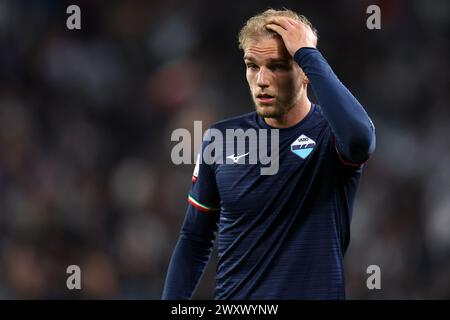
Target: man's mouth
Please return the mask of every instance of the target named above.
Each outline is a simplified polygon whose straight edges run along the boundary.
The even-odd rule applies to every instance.
[[[262,104],[270,104],[274,102],[274,96],[267,94],[258,94],[257,96],[257,100]]]

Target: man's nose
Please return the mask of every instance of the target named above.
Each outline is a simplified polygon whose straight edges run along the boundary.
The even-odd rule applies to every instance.
[[[265,68],[261,67],[258,73],[257,78],[257,85],[261,87],[268,87],[269,85],[269,77],[268,72]]]

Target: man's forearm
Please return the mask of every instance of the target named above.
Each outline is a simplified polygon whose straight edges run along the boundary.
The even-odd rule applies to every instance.
[[[185,238],[184,239],[180,237],[177,244],[171,259],[162,297],[163,300],[184,300],[191,299],[192,295],[207,264],[211,252],[211,248],[206,248],[200,244]]]
[[[327,62],[318,50],[314,48],[301,48],[295,53],[294,58],[306,74],[321,106],[324,115],[331,127],[336,138],[336,146],[340,154],[344,156],[348,161],[358,164],[364,162],[374,150],[375,146],[375,129],[372,122],[364,109],[358,101],[350,92],[339,80]]]
[[[162,299],[166,300],[185,299],[190,299],[204,271],[212,251],[214,238],[214,232],[216,228],[215,218],[207,213],[201,213],[191,206],[189,206],[188,210],[179,239],[175,248],[170,262],[163,292]]]

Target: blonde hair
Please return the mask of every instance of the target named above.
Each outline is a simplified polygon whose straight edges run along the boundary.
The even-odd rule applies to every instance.
[[[293,11],[288,9],[277,10],[273,9],[269,9],[256,15],[247,20],[245,24],[241,30],[240,30],[238,39],[239,43],[239,48],[244,50],[249,40],[260,38],[271,37],[275,37],[279,35],[275,32],[264,27],[268,24],[269,19],[273,17],[284,17],[291,18],[295,20],[299,21],[310,27],[317,39],[318,39],[318,34],[317,30],[313,27],[310,21],[304,16],[300,15]]]

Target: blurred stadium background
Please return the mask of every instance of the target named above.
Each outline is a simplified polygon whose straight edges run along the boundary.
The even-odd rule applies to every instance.
[[[193,165],[176,166],[171,163],[170,152],[175,143],[170,141],[170,133],[177,128],[193,129],[193,120],[202,120],[204,129],[214,121],[254,110],[246,86],[242,53],[237,49],[237,34],[246,18],[269,7],[288,7],[307,16],[320,32],[319,47],[340,78],[366,107],[377,128],[378,149],[365,169],[355,208],[351,243],[346,255],[347,291],[349,299],[450,299],[450,103],[449,69],[450,2],[445,0],[339,1],[72,1],[24,1],[0,0],[0,299],[98,298],[103,299],[159,299],[169,259],[183,219]],[[212,297],[215,262],[213,258],[194,297],[208,299]],[[82,272],[82,291],[66,289],[66,267],[72,264],[80,265]],[[66,8],[71,3],[81,7],[81,31],[66,30]],[[366,7],[375,3],[381,7],[381,30],[366,29]],[[366,269],[371,263],[382,267],[381,290],[368,290]]]

